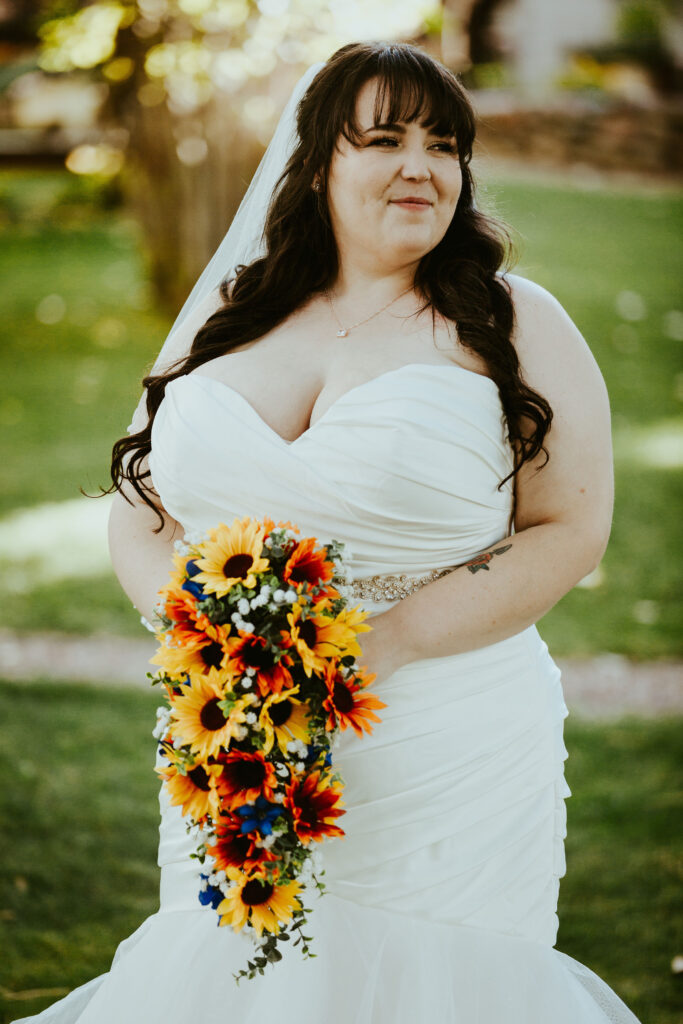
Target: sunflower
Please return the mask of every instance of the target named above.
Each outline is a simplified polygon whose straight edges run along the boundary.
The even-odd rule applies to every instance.
[[[357,633],[371,630],[373,626],[361,624],[370,613],[357,609],[344,609],[334,618],[324,615],[310,614],[305,620],[301,618],[301,609],[295,604],[287,617],[290,627],[291,639],[301,658],[306,675],[310,677],[312,673],[323,674],[327,659],[331,657],[342,657],[349,653],[359,658],[362,653],[361,649],[355,639]]]
[[[167,618],[171,620],[171,626],[167,633],[171,640],[173,646],[197,646],[219,640],[224,640],[230,632],[231,625],[215,626],[204,613],[198,610],[196,601],[186,590],[176,586],[166,587],[164,610]]]
[[[214,820],[219,816],[220,804],[215,779],[220,770],[217,766],[197,764],[184,775],[179,772],[177,765],[173,764],[155,770],[164,780],[172,805],[182,805],[182,815],[188,815],[197,823],[203,822],[209,815]]]
[[[247,876],[237,868],[229,867],[226,871],[227,876],[238,884],[230,887],[225,899],[215,908],[220,916],[219,925],[231,925],[237,933],[249,921],[260,937],[264,929],[275,934],[280,931],[280,924],[289,922],[294,911],[302,910],[302,905],[296,897],[301,888],[301,884],[295,881],[279,885],[267,881],[266,877],[258,872]]]
[[[208,634],[196,634],[194,641],[190,644],[184,643],[180,646],[171,646],[166,642],[162,643],[155,654],[150,660],[152,664],[160,665],[165,673],[174,679],[188,675],[193,681],[205,678],[215,670],[221,670],[220,675],[224,681],[232,676],[227,667],[229,658],[228,636],[229,626],[212,626],[213,636]]]
[[[311,772],[302,779],[296,777],[287,785],[284,806],[293,814],[293,828],[302,843],[308,845],[311,839],[320,842],[327,836],[345,836],[344,831],[331,820],[347,812],[340,806],[343,787],[342,782],[331,782],[329,774],[323,774],[320,769]]]
[[[362,690],[376,678],[376,673],[366,675],[360,670],[346,680],[333,664],[328,663],[325,670],[325,681],[329,695],[323,702],[322,707],[329,712],[325,727],[327,731],[333,731],[339,723],[342,731],[351,726],[361,738],[364,731],[371,735],[373,731],[370,721],[379,722],[383,721],[370,709],[378,709],[388,706],[372,694],[362,695]]]
[[[275,663],[273,653],[267,649],[267,642],[265,638],[255,634],[239,631],[227,641],[229,660],[226,667],[230,674],[236,677],[242,677],[249,668],[256,669],[256,674],[253,678],[260,693],[264,697],[271,693],[278,693],[294,684],[287,666],[293,664],[290,656],[284,655],[279,662]]]
[[[325,558],[325,549],[315,549],[316,538],[309,537],[300,541],[291,553],[283,569],[283,579],[295,588],[303,582],[307,582],[312,586],[330,581],[334,574],[334,562]]]
[[[287,753],[287,743],[296,738],[307,744],[309,740],[309,733],[307,722],[309,716],[308,705],[294,698],[294,694],[300,692],[298,685],[278,694],[272,694],[264,700],[259,716],[259,727],[265,731],[266,738],[263,750],[264,754],[269,754],[276,739],[283,756]]]
[[[258,796],[262,795],[269,801],[273,801],[278,782],[274,765],[266,760],[261,751],[248,752],[238,750],[229,753],[218,755],[216,786],[225,807],[230,810],[245,804],[254,802]]]
[[[204,592],[223,597],[238,582],[248,589],[254,588],[257,582],[255,573],[266,572],[270,567],[269,561],[261,556],[264,538],[264,531],[261,525],[246,516],[241,520],[235,519],[231,528],[222,523],[216,528],[209,531],[209,540],[202,545],[203,557],[195,559],[197,566],[201,571],[193,577],[193,582],[203,585]]]
[[[256,846],[252,834],[245,834],[241,832],[242,819],[233,815],[229,815],[229,820],[217,825],[215,829],[216,840],[214,845],[207,847],[207,853],[215,860],[216,870],[226,870],[230,867],[240,868],[244,871],[248,872],[266,863],[278,860],[278,854],[268,848]]]
[[[219,705],[225,697],[219,674],[210,674],[204,679],[193,679],[190,685],[184,688],[182,694],[173,698],[170,732],[184,744],[188,744],[199,760],[206,761],[208,757],[217,754],[221,746],[227,746],[246,717],[246,708],[257,699],[254,694],[246,694],[236,702],[227,719]]]

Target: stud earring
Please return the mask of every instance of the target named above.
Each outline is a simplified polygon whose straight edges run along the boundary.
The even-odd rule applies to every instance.
[[[319,181],[315,181],[312,186],[313,188],[316,192],[320,192],[321,188]]]

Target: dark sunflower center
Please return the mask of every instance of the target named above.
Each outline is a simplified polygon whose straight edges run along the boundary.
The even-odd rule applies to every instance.
[[[242,901],[247,905],[252,906],[261,904],[267,902],[272,895],[274,888],[273,884],[268,882],[255,879],[247,882],[242,891]]]
[[[247,856],[252,841],[246,836],[239,835],[233,840],[232,845],[235,849],[239,857],[243,860]]]
[[[290,582],[295,583],[305,582],[309,580],[309,574],[304,563],[300,563],[293,567],[290,572],[289,577]]]
[[[200,713],[200,721],[202,726],[209,731],[215,731],[221,729],[225,724],[226,719],[222,711],[219,706],[219,698],[216,697],[206,703],[203,707]]]
[[[305,800],[299,804],[299,819],[309,826],[313,826],[318,823],[318,815],[314,804],[312,804],[310,800]]]
[[[221,643],[213,642],[201,648],[200,653],[202,660],[207,668],[219,668],[225,653]]]
[[[317,639],[317,630],[315,624],[310,618],[301,623],[299,631],[301,637],[310,649],[314,649]]]
[[[273,666],[273,657],[271,652],[267,651],[262,644],[253,643],[245,645],[240,652],[241,658],[247,667],[252,667],[256,669],[269,668]]]
[[[235,782],[241,788],[249,788],[260,785],[264,779],[265,771],[265,767],[263,763],[258,761],[241,761],[235,763],[232,767],[232,774]]]
[[[333,701],[336,708],[343,713],[350,711],[354,705],[353,699],[347,687],[341,683],[335,683],[333,693]]]
[[[187,773],[188,777],[197,788],[205,792],[209,790],[209,782],[207,773],[201,765],[194,768]]]
[[[243,578],[247,576],[253,563],[253,556],[248,553],[241,553],[231,556],[224,564],[223,569],[223,573],[226,578]]]
[[[274,726],[279,726],[288,720],[292,712],[292,702],[286,699],[270,705],[268,713]]]

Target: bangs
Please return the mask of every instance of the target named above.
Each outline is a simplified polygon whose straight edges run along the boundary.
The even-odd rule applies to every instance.
[[[378,79],[373,112],[373,127],[402,122],[408,123],[419,120],[420,125],[440,136],[455,136],[458,150],[462,157],[469,158],[474,138],[475,128],[471,107],[456,80],[441,73],[431,62],[423,62],[411,55],[385,53],[375,68],[363,69],[365,73],[350,84],[350,88],[341,105],[348,108],[341,113],[343,122],[338,129],[352,145],[358,145],[363,137],[363,129],[356,120],[355,111],[358,94],[366,83],[374,78]]]

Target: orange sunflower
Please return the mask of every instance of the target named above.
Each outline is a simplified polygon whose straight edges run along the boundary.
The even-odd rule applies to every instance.
[[[225,697],[219,674],[212,670],[206,678],[193,679],[190,685],[183,687],[183,692],[172,699],[172,716],[169,728],[170,733],[184,744],[188,744],[199,760],[206,761],[208,757],[217,754],[221,746],[227,746],[245,720],[247,708],[259,698],[252,694],[246,694],[236,702],[227,718],[218,704]]]
[[[334,574],[334,562],[325,558],[325,549],[315,549],[316,538],[309,537],[300,541],[291,553],[283,569],[283,579],[295,588],[305,581],[312,586],[330,581]]]
[[[165,780],[166,787],[172,805],[182,805],[182,815],[189,815],[199,824],[209,816],[214,820],[218,817],[220,806],[215,779],[220,770],[217,766],[198,764],[184,775],[178,769],[177,764],[172,764],[154,770]]]
[[[370,613],[362,610],[360,605],[353,609],[344,609],[334,618],[327,615],[317,614],[310,615],[304,620],[301,616],[301,609],[296,603],[287,617],[293,646],[297,649],[307,676],[313,673],[322,674],[329,657],[342,657],[349,654],[359,657],[363,654],[355,638],[357,633],[368,631],[374,628],[362,622]]]
[[[256,573],[266,572],[270,567],[269,561],[261,556],[265,533],[262,525],[246,516],[241,520],[236,518],[230,528],[224,523],[209,531],[209,539],[202,545],[203,557],[195,559],[197,567],[202,570],[193,577],[193,583],[203,584],[203,590],[222,598],[237,582],[249,589],[254,588],[257,582]]]
[[[236,635],[227,640],[228,657],[227,670],[236,677],[242,677],[248,668],[256,669],[256,674],[253,678],[260,693],[264,697],[271,693],[278,693],[294,684],[287,666],[293,664],[290,655],[284,655],[278,663],[273,664],[273,653],[266,649],[266,638],[238,630]]]
[[[307,704],[292,696],[300,691],[298,685],[278,694],[272,694],[265,699],[259,713],[259,728],[265,730],[266,736],[263,753],[268,755],[276,739],[283,756],[287,753],[287,743],[296,738],[307,744],[310,738],[307,722],[309,715],[309,709]]]
[[[280,885],[268,882],[264,874],[254,873],[247,875],[233,867],[227,867],[226,872],[227,876],[238,884],[230,887],[226,896],[216,909],[220,917],[219,926],[231,925],[237,933],[249,921],[260,937],[264,929],[272,933],[279,933],[281,923],[288,923],[292,918],[293,912],[302,909],[302,903],[295,897],[302,887],[300,883],[294,881]]]
[[[263,864],[278,860],[278,854],[265,847],[256,846],[252,837],[255,833],[243,834],[240,830],[243,819],[230,815],[230,821],[216,826],[216,841],[214,845],[207,847],[207,852],[215,860],[216,870],[227,870],[231,867],[238,868],[247,873]]]
[[[218,754],[217,762],[216,787],[226,808],[232,810],[241,805],[254,802],[261,795],[272,803],[278,782],[274,764],[266,761],[262,751],[247,752],[239,750],[225,754]]]
[[[196,646],[206,644],[226,637],[230,633],[231,625],[219,626],[214,625],[205,614],[199,611],[194,597],[187,591],[178,586],[168,586],[165,592],[165,614],[172,622],[172,626],[168,631],[173,645],[183,645]]]
[[[328,773],[324,775],[321,770],[315,770],[302,778],[294,778],[286,787],[286,794],[283,806],[292,812],[293,818],[293,827],[302,844],[308,845],[311,839],[320,842],[327,836],[345,836],[345,831],[333,823],[333,819],[347,813],[341,806],[343,786],[341,782],[332,782]]]
[[[338,724],[343,731],[350,725],[361,738],[364,731],[371,735],[373,731],[370,721],[379,722],[383,721],[371,709],[384,708],[386,704],[373,695],[363,694],[362,690],[376,678],[376,674],[366,674],[359,670],[347,680],[331,662],[325,668],[325,681],[329,695],[323,702],[322,707],[329,712],[325,727],[327,731],[333,731]]]

